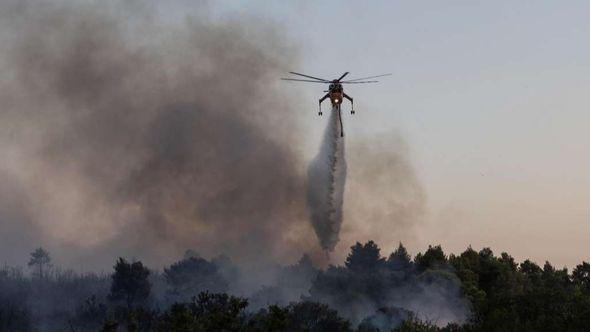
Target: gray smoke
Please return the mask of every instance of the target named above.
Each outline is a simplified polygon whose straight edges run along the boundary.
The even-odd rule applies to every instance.
[[[195,247],[205,256],[223,252],[237,259],[256,261],[298,258],[301,252],[317,250],[305,212],[304,174],[296,154],[287,142],[296,141],[297,126],[290,110],[291,100],[279,89],[278,74],[296,66],[295,52],[273,26],[249,18],[210,18],[206,4],[194,15],[181,23],[163,20],[151,5],[141,2],[50,2],[4,1],[0,4],[0,71],[0,140],[3,156],[0,172],[0,251],[13,253],[13,257],[2,257],[10,263],[24,261],[31,248],[42,244],[67,263],[83,262],[82,268],[109,267],[118,255],[136,257],[155,267],[178,256],[187,248]]]
[[[343,202],[346,177],[346,167],[344,137],[341,137],[338,109],[333,108],[330,114],[329,120],[325,130],[323,140],[319,152],[310,165],[308,171],[308,182],[307,197],[311,221],[322,248],[327,251],[333,251],[339,240],[339,236],[343,214]]]
[[[84,270],[108,269],[119,255],[138,259],[155,268],[178,257],[188,248],[196,248],[205,258],[224,253],[246,264],[261,261],[294,261],[307,251],[315,260],[322,259],[322,249],[333,249],[340,229],[345,167],[335,177],[334,186],[311,192],[333,202],[317,206],[311,226],[306,201],[306,178],[314,186],[327,178],[313,179],[313,166],[307,175],[297,145],[306,135],[298,126],[292,106],[298,104],[277,77],[298,65],[297,50],[275,25],[253,17],[213,17],[204,3],[183,20],[171,20],[149,1],[32,1],[0,0],[0,180],[0,251],[4,253],[0,259],[9,264],[23,264],[34,247],[45,246],[61,264]],[[401,231],[413,223],[415,213],[423,203],[418,182],[409,165],[404,150],[368,140],[367,147],[351,153],[348,184],[351,200],[345,209],[349,227],[340,233],[345,243],[337,253],[346,253],[350,242],[376,237],[381,243],[397,243]],[[345,152],[325,140],[319,158],[327,156],[326,150]],[[337,136],[336,118],[331,118],[332,134]],[[321,242],[320,246],[314,237],[314,228]],[[386,225],[391,231],[381,232]]]

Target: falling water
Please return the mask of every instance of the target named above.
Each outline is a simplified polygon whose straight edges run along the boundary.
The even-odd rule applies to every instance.
[[[327,251],[332,251],[339,240],[339,234],[342,222],[342,216],[343,198],[346,179],[346,165],[344,140],[338,109],[333,108],[325,130],[323,140],[318,154],[311,163],[308,169],[308,186],[307,197],[311,221],[322,248]]]

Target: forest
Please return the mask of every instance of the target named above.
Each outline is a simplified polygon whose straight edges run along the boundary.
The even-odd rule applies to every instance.
[[[476,251],[470,247],[460,254],[445,254],[441,246],[432,246],[412,258],[402,243],[389,255],[382,255],[377,243],[371,241],[353,245],[343,266],[330,266],[324,269],[316,268],[306,254],[296,264],[278,267],[273,282],[248,293],[239,287],[245,277],[238,263],[223,255],[206,260],[190,249],[183,258],[160,271],[151,269],[138,260],[117,259],[110,274],[77,273],[54,266],[49,252],[42,248],[34,249],[26,268],[4,266],[0,272],[0,331],[586,331],[590,329],[590,264],[584,261],[572,270],[555,268],[548,262],[541,266],[529,260],[518,263],[506,252],[496,256],[489,247]]]

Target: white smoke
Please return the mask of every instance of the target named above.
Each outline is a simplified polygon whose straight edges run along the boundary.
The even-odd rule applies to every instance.
[[[332,251],[339,240],[339,234],[342,221],[342,214],[343,200],[346,176],[345,143],[337,107],[333,108],[330,114],[330,118],[325,130],[323,141],[318,154],[311,163],[308,169],[308,181],[307,196],[310,213],[311,221],[322,248],[327,251]]]

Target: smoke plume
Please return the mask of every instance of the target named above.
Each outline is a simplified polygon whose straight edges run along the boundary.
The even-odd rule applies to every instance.
[[[307,197],[311,221],[322,248],[327,251],[333,251],[339,240],[339,235],[343,214],[343,202],[346,177],[346,166],[344,137],[341,137],[341,130],[338,112],[334,107],[330,113],[330,118],[325,130],[323,140],[318,154],[309,166],[308,173],[308,182]]]
[[[185,20],[174,20],[161,13],[153,2],[135,1],[25,1],[9,0],[0,2],[0,146],[0,249],[7,264],[23,264],[34,247],[45,246],[61,264],[84,270],[109,269],[118,256],[134,257],[153,267],[162,266],[192,247],[207,258],[224,253],[260,272],[253,262],[294,261],[307,251],[315,261],[338,242],[342,213],[342,196],[345,178],[344,141],[338,137],[336,119],[332,114],[320,153],[307,172],[296,143],[304,140],[305,132],[299,127],[293,107],[298,105],[278,79],[284,72],[300,67],[296,48],[275,25],[253,17],[222,17],[210,15],[206,3],[195,9]],[[355,136],[349,160],[349,193],[345,213],[349,222],[340,235],[344,243],[335,250],[345,255],[351,243],[376,236],[384,245],[397,243],[423,203],[421,189],[402,149],[364,140],[369,148],[354,150],[363,138]],[[312,207],[313,224],[309,223],[308,205]],[[306,203],[306,179],[310,184]],[[314,229],[321,244],[314,237]]]
[[[151,6],[137,2],[99,2],[93,3],[6,1],[0,5],[2,50],[0,54],[0,140],[4,155],[0,170],[0,234],[19,234],[28,244],[13,261],[23,261],[32,246],[43,245],[67,262],[85,262],[84,268],[108,267],[117,255],[135,256],[154,266],[178,256],[187,248],[196,247],[204,256],[224,252],[233,257],[253,260],[293,259],[315,248],[305,210],[304,171],[300,170],[298,157],[286,142],[295,141],[296,123],[289,110],[290,100],[278,88],[279,73],[295,66],[296,56],[291,46],[275,33],[276,29],[255,19],[241,18],[211,19],[206,5],[196,14],[182,23],[163,21]]]

